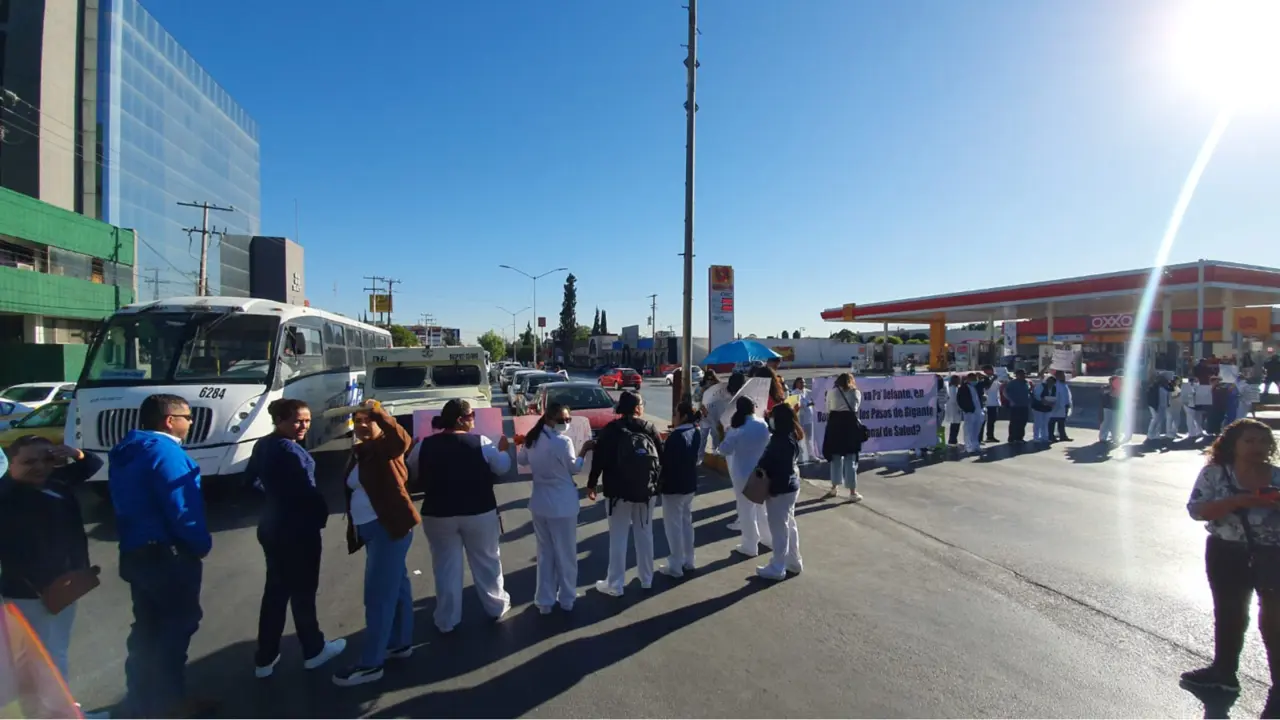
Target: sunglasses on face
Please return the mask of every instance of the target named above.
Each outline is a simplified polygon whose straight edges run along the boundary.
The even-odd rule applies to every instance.
[[[189,421],[192,419],[192,414],[188,413],[189,414],[169,414],[168,417],[175,418],[183,419]]]

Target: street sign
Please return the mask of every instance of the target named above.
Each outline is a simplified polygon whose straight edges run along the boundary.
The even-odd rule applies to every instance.
[[[546,317],[540,316],[537,320],[538,328],[546,328]]]

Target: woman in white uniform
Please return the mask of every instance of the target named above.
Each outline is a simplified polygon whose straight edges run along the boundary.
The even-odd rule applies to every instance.
[[[1032,390],[1033,427],[1033,442],[1050,442],[1050,419],[1057,402],[1056,378],[1049,374]]]
[[[741,540],[735,551],[748,557],[757,557],[760,544],[771,548],[773,544],[767,521],[767,513],[765,506],[756,504],[747,499],[743,491],[750,476],[756,467],[770,439],[770,431],[766,422],[755,415],[756,405],[750,397],[739,397],[728,429],[717,453],[725,457],[737,503],[737,514],[741,532]]]
[[[443,633],[451,632],[461,620],[461,598],[464,580],[463,558],[465,553],[482,606],[493,619],[500,619],[510,608],[510,597],[504,589],[499,548],[501,529],[493,487],[498,478],[510,469],[509,442],[504,436],[496,447],[488,438],[470,433],[475,427],[475,413],[465,400],[451,398],[432,421],[439,433],[422,439],[417,452],[416,470],[424,496],[421,512],[423,526],[430,548],[437,599],[434,618],[437,629]]]
[[[575,452],[573,440],[567,435],[571,417],[567,407],[552,402],[526,436],[517,456],[520,465],[529,467],[532,473],[532,488],[529,506],[536,539],[537,577],[534,603],[541,614],[549,614],[557,602],[564,611],[572,611],[576,597],[577,579],[577,548],[576,529],[580,503],[577,488],[572,476],[582,471],[584,459]],[[588,440],[581,449],[584,454],[592,450],[595,444]]]
[[[959,375],[950,375],[947,386],[947,397],[943,420],[947,427],[947,444],[953,446],[959,443],[960,428],[963,422],[963,415],[957,400],[957,395],[962,381]]]
[[[811,392],[807,389],[803,378],[798,378],[794,381],[791,394],[796,396],[797,416],[805,437],[800,442],[801,457],[800,462],[805,463],[816,461],[818,455],[815,441],[814,426],[815,412]]]

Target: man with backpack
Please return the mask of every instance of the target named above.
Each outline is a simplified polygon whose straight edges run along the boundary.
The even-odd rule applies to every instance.
[[[610,548],[607,578],[595,585],[598,592],[613,596],[622,596],[625,585],[628,534],[634,535],[638,574],[643,588],[648,589],[652,584],[654,555],[652,527],[654,500],[659,492],[660,462],[662,443],[655,426],[642,419],[644,406],[640,395],[623,391],[617,406],[619,417],[600,430],[597,440],[587,487],[589,500],[597,499],[597,488],[603,475],[603,494],[607,503]]]

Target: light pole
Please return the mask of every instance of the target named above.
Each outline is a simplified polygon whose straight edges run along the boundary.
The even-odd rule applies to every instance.
[[[537,322],[536,295],[537,280],[550,274],[562,271],[567,271],[568,267],[562,267],[547,271],[535,276],[508,265],[503,264],[498,267],[517,272],[533,281],[533,303],[532,308],[535,318],[535,322]],[[534,340],[534,359],[535,367],[537,366],[539,351],[539,339],[540,329],[535,329]]]
[[[494,306],[511,315],[511,319],[513,332],[512,341],[512,361],[518,361],[516,350],[516,342],[518,338],[516,327],[516,316],[521,313],[532,308],[528,306],[518,311],[511,311],[501,306]]]

